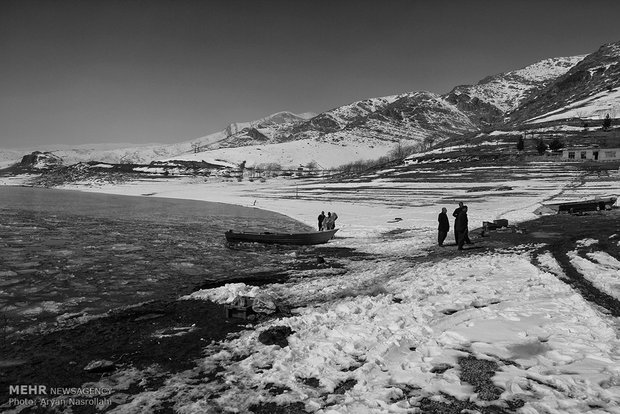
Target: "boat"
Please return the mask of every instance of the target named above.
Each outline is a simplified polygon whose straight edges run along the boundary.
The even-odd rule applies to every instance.
[[[278,244],[299,245],[311,245],[327,243],[334,235],[339,230],[337,229],[323,231],[300,233],[282,233],[264,232],[260,233],[246,232],[235,232],[230,230],[225,233],[226,240],[231,243],[240,242],[252,242]]]
[[[611,196],[606,197],[596,197],[588,199],[555,203],[545,203],[533,212],[540,215],[543,214],[574,213],[579,213],[587,211],[596,211],[611,210],[616,202],[618,197]]]

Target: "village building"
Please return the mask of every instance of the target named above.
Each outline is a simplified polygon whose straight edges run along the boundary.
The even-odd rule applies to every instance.
[[[572,161],[572,160],[583,161],[615,161],[620,160],[620,148],[609,148],[587,147],[574,147],[570,148],[564,148],[562,151],[562,159]]]

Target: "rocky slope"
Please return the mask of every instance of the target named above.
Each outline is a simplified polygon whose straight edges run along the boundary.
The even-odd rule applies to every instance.
[[[585,57],[585,54],[580,56],[546,59],[518,70],[487,77],[474,85],[457,86],[444,97],[447,101],[456,105],[458,109],[467,114],[474,123],[481,126],[486,126],[503,122],[504,116],[518,108],[531,92],[542,88],[560,76],[564,74]]]
[[[510,121],[512,125],[525,123],[536,118],[540,118],[551,112],[560,110],[598,94],[610,93],[620,86],[620,42],[605,44],[597,51],[587,56],[563,75],[555,79],[551,83],[532,94],[510,116]],[[585,108],[583,114],[587,116]]]
[[[285,141],[282,137],[287,136],[290,130],[301,124],[314,116],[314,114],[297,115],[290,112],[280,112],[262,119],[250,122],[230,124],[225,130],[196,140],[200,146],[199,150],[203,151],[267,143],[276,143]]]

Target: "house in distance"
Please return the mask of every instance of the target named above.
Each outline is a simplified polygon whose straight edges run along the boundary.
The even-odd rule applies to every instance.
[[[620,160],[620,148],[600,148],[595,146],[593,147],[574,147],[564,148],[562,151],[562,159],[565,160],[600,161],[616,161]]]

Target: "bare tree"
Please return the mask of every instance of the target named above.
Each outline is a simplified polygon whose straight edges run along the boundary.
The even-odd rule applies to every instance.
[[[404,158],[404,152],[402,143],[399,140],[396,146],[389,154],[390,158],[396,159],[400,159]]]
[[[549,149],[553,151],[558,151],[564,148],[564,144],[557,138],[555,138],[548,146]]]
[[[430,149],[433,146],[437,139],[437,137],[433,135],[432,135],[424,138],[424,141],[423,141],[426,148],[426,149]]]
[[[541,138],[540,138],[537,144],[537,146],[536,148],[539,154],[540,155],[546,154],[545,153],[548,148],[548,145],[544,143],[543,139]]]
[[[523,151],[525,146],[524,138],[522,137],[520,137],[517,143],[517,150],[519,151]]]
[[[388,158],[395,160],[401,160],[414,153],[420,150],[419,144],[409,145],[404,145],[400,142],[398,142],[396,147],[388,153]]]

